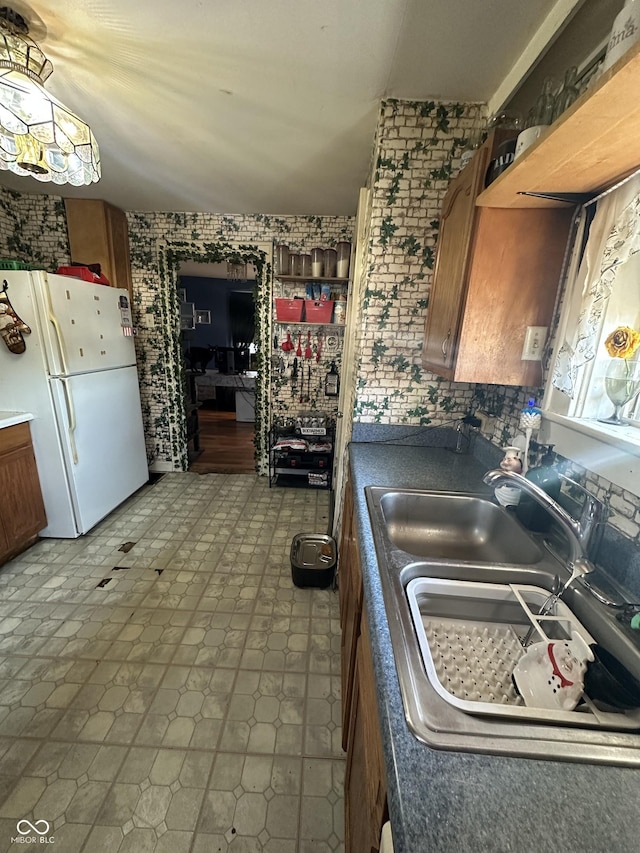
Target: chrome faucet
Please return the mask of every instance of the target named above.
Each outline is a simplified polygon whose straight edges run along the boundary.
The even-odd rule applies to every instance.
[[[499,469],[489,470],[482,478],[486,484],[494,488],[501,485],[508,485],[517,487],[530,496],[547,511],[558,524],[567,537],[570,549],[568,561],[568,567],[571,572],[577,564],[587,563],[589,572],[593,568],[587,559],[585,543],[589,540],[593,526],[583,528],[583,523],[575,519],[540,487],[520,474]]]
[[[587,556],[594,554],[600,541],[607,516],[607,506],[580,484],[561,473],[558,473],[559,478],[571,487],[580,491],[584,499],[579,520],[579,538],[584,552]]]

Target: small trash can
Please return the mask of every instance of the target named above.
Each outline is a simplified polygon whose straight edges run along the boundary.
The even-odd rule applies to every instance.
[[[291,562],[292,580],[295,585],[302,588],[308,587],[327,588],[332,582],[334,577],[336,561],[336,544],[334,539],[328,535],[318,534],[297,534],[292,541],[290,556]]]

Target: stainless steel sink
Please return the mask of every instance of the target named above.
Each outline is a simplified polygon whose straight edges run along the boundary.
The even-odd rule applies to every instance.
[[[379,505],[387,535],[394,545],[406,552],[433,559],[531,564],[539,561],[542,555],[539,547],[508,512],[486,498],[471,495],[400,491],[384,492],[380,496]]]
[[[552,589],[558,576],[565,580],[568,575],[565,568],[543,545],[540,537],[524,530],[515,519],[484,495],[367,487],[366,493],[384,600],[407,724],[417,738],[434,748],[493,753],[550,759],[640,766],[640,733],[627,723],[617,726],[615,716],[601,727],[575,722],[523,719],[498,713],[472,713],[448,702],[429,680],[418,632],[410,607],[411,582],[423,577],[484,584],[531,585],[545,592]],[[578,583],[563,597],[571,611],[592,637],[623,661],[636,677],[640,678],[640,655],[633,641],[620,628],[613,615]],[[477,607],[464,596],[457,601],[447,601],[451,616],[468,620]]]

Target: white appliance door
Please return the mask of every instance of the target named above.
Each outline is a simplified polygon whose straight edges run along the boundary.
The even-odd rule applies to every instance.
[[[71,277],[35,272],[31,274],[47,354],[49,375],[54,376],[66,376],[133,365],[136,361],[134,341],[130,334],[131,326],[122,324],[129,319],[129,296],[126,290],[91,283]]]
[[[124,368],[51,380],[51,388],[65,462],[68,482],[75,513],[78,534],[84,534],[148,480],[148,474],[136,367]]]

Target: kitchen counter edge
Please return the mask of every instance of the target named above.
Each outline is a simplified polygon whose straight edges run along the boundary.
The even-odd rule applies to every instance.
[[[596,853],[612,848],[619,852],[636,850],[640,831],[640,772],[632,768],[540,760],[433,749],[416,740],[406,725],[384,603],[372,531],[364,490],[367,485],[466,492],[487,492],[481,476],[487,468],[471,455],[460,455],[439,447],[413,447],[381,443],[351,443],[349,449],[355,513],[363,572],[364,596],[370,630],[395,853],[492,853],[553,853],[573,851]]]
[[[30,413],[24,413],[9,411],[0,411],[0,429],[12,426],[33,420],[33,415]]]

